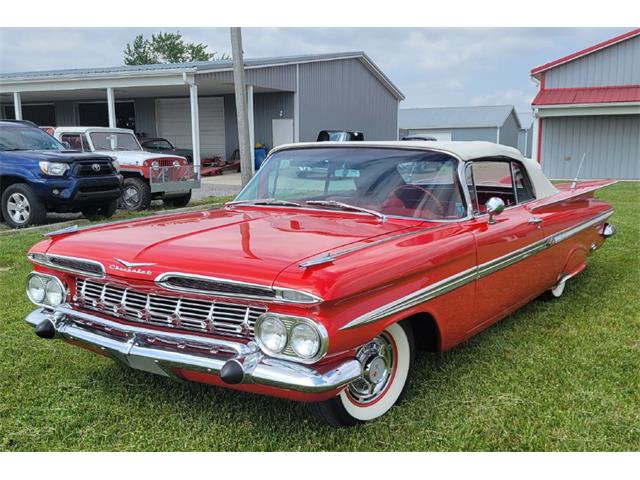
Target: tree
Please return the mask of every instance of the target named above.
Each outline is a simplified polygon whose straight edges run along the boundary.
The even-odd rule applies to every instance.
[[[133,41],[133,45],[127,44],[124,52],[125,56],[124,63],[127,65],[136,65],[155,64],[160,63],[148,40],[144,39],[143,35],[137,35]]]
[[[185,43],[179,30],[177,33],[163,32],[152,35],[150,40],[145,38],[142,34],[136,36],[132,44],[127,43],[124,53],[124,63],[127,65],[138,65],[168,63],[180,63],[196,61],[225,60],[230,58],[227,54],[207,51],[208,46],[202,43]]]

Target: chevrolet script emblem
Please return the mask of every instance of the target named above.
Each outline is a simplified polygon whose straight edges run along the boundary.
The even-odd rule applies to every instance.
[[[109,265],[109,270],[114,270],[125,273],[131,273],[145,275],[152,275],[152,271],[140,268],[143,267],[155,265],[155,263],[139,262],[128,262],[118,258],[113,258],[123,266],[115,265],[116,264]]]

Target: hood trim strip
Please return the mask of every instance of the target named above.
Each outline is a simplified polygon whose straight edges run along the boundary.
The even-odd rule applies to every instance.
[[[368,248],[414,234],[422,233],[434,229],[439,228],[441,225],[432,226],[402,232],[394,235],[392,234],[386,237],[367,243],[341,250],[334,253],[330,252],[324,253],[299,263],[299,268],[306,268],[327,263],[332,263],[337,258],[352,253]],[[361,240],[362,242],[366,240]]]

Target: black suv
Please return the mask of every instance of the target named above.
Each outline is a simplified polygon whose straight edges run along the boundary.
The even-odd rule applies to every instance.
[[[82,153],[69,150],[61,143],[29,122],[9,121],[0,121],[0,219],[15,228],[44,223],[47,212],[81,212],[88,217],[111,217],[116,211],[118,199],[122,193],[122,177],[118,174],[118,163],[108,156]]]

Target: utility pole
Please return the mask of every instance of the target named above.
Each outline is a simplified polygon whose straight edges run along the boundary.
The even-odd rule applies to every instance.
[[[238,135],[240,156],[241,174],[241,180],[242,186],[246,185],[252,177],[252,167],[250,137],[248,115],[247,94],[245,82],[242,44],[241,31],[241,27],[231,27],[230,32],[232,49],[234,80],[237,120]]]

